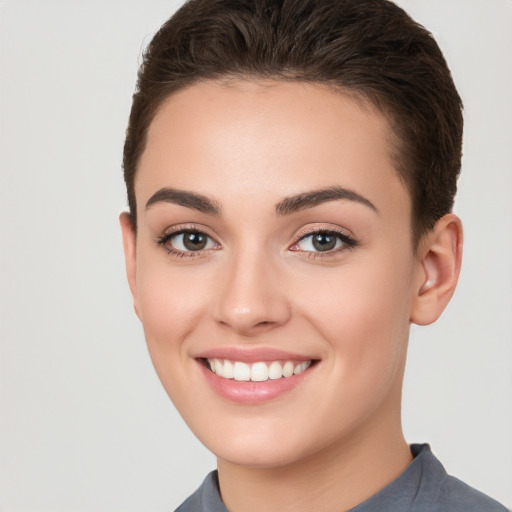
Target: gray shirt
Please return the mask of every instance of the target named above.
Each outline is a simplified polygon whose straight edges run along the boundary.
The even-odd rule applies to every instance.
[[[443,466],[433,454],[427,444],[416,444],[410,446],[414,459],[405,471],[394,481],[371,497],[347,512],[491,512],[507,512],[507,509],[496,501],[447,474]],[[217,472],[213,471],[206,478],[200,488],[185,501],[175,512],[228,512],[221,499],[218,484]]]

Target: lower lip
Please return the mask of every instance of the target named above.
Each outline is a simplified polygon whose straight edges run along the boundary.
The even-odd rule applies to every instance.
[[[202,371],[211,387],[217,394],[226,399],[235,402],[246,404],[257,404],[273,400],[283,395],[292,390],[302,383],[311,370],[311,367],[299,374],[274,380],[270,379],[262,382],[244,381],[237,381],[233,379],[226,379],[218,376],[199,362]]]

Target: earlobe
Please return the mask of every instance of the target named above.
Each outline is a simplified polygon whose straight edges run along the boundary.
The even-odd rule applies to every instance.
[[[132,295],[134,303],[134,308],[137,315],[140,318],[137,305],[137,278],[136,255],[136,237],[131,217],[127,212],[122,212],[119,218],[122,234],[125,259],[126,271],[129,285]]]
[[[436,321],[444,310],[452,297],[456,287],[460,271],[462,258],[462,246],[463,238],[461,220],[453,214],[447,214],[441,218],[420,243],[418,250],[418,265],[417,278],[415,284],[416,289],[411,310],[411,322],[420,325],[427,325]]]

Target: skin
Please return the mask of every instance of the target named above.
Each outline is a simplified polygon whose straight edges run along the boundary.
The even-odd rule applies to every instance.
[[[344,510],[353,507],[389,483],[405,469],[412,458],[401,431],[400,400],[410,323],[428,324],[439,316],[453,293],[460,267],[462,236],[460,221],[452,214],[443,217],[415,248],[411,242],[411,198],[394,169],[387,120],[369,104],[319,85],[297,83],[232,81],[200,83],[174,94],[164,103],[151,124],[135,183],[138,224],[136,237],[127,214],[121,216],[128,276],[136,312],[142,323],[153,364],[169,396],[197,437],[217,456],[222,499],[230,511]],[[316,360],[299,385],[278,398],[256,404],[239,404],[221,397],[206,383],[197,355],[216,348],[277,348]],[[336,186],[354,192],[374,206],[349,198],[326,201],[284,214],[276,212],[276,205],[288,197]],[[156,241],[170,230],[184,227],[198,229],[210,236],[206,250],[176,255],[167,250],[179,247],[177,237],[163,246]],[[205,195],[219,212],[205,211],[160,199],[145,207],[152,196],[164,187]],[[355,242],[354,247],[341,243],[334,251],[316,252],[307,235],[319,228],[349,235]]]

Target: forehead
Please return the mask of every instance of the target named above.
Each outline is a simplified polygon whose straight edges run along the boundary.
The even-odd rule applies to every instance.
[[[149,197],[160,187],[184,188],[208,195],[220,195],[225,198],[245,196],[250,203],[277,201],[290,194],[337,185],[371,196],[377,203],[385,203],[393,196],[408,204],[408,194],[394,168],[391,146],[391,130],[385,117],[368,102],[326,86],[315,84],[273,81],[261,82],[233,80],[229,82],[205,82],[193,85],[170,96],[161,106],[149,128],[146,147],[141,159],[135,183],[138,204],[143,206]]]

